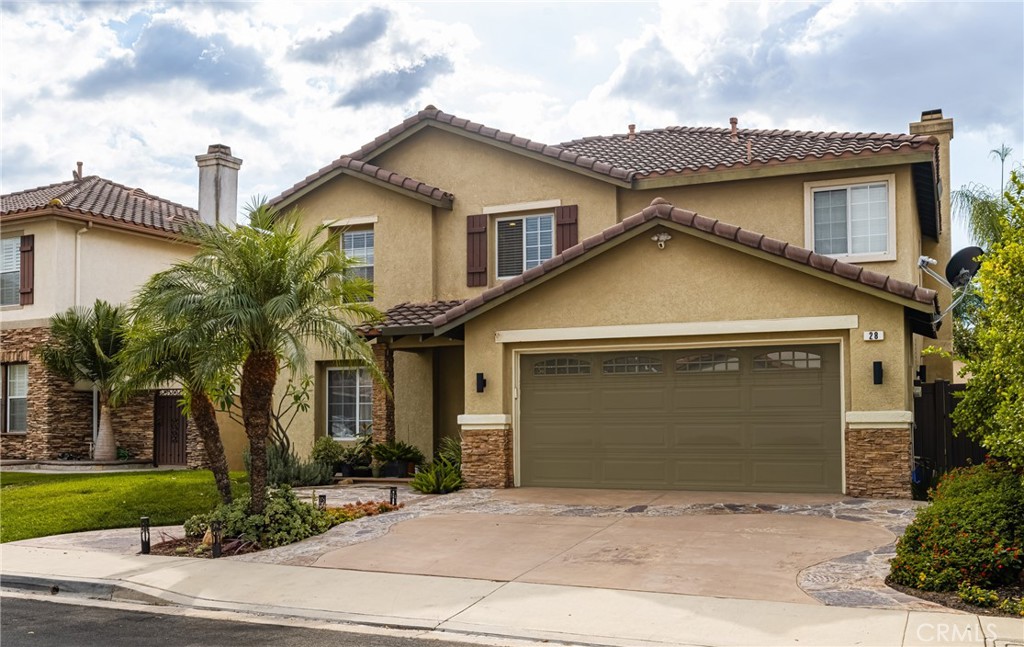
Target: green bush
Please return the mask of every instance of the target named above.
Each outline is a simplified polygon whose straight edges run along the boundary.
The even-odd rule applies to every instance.
[[[1001,611],[1012,614],[1018,615],[1024,617],[1024,599],[1020,598],[1005,598],[999,603],[998,608]]]
[[[462,450],[461,439],[457,437],[447,436],[441,439],[435,456],[435,460],[440,460],[456,467],[461,467],[462,457]]]
[[[896,556],[891,563],[891,581],[923,590],[954,591],[964,582],[987,588],[993,588],[1015,581],[1022,572],[1022,546],[1024,542],[1024,482],[1019,472],[1005,463],[988,461],[982,465],[957,469],[945,474],[932,493],[932,503],[919,511],[897,545]]]
[[[463,484],[460,468],[443,460],[437,460],[417,473],[410,483],[411,487],[423,493],[438,494],[446,494],[460,489]]]
[[[265,549],[293,543],[324,532],[334,525],[326,512],[306,502],[299,500],[289,486],[285,485],[269,493],[265,510],[261,515],[248,514],[249,496],[236,498],[231,504],[220,506],[212,512],[193,516],[185,522],[184,527],[187,536],[202,537],[214,519],[222,522],[222,536],[253,542]]]
[[[972,585],[968,582],[963,582],[959,587],[957,592],[960,599],[965,602],[981,607],[991,607],[996,605],[999,601],[999,596],[997,592],[992,590]]]
[[[389,441],[384,443],[380,443],[372,446],[372,457],[381,463],[386,463],[398,461],[406,461],[416,465],[420,465],[424,463],[425,457],[421,451],[416,447],[403,441]]]
[[[269,487],[275,487],[284,485],[295,486],[313,486],[330,484],[333,480],[334,466],[316,460],[304,461],[298,458],[293,451],[283,448],[276,444],[270,444],[267,448],[267,477]],[[246,451],[243,455],[246,470],[250,471],[251,464],[249,455]]]
[[[332,470],[335,465],[341,462],[347,448],[330,436],[325,436],[317,439],[314,444],[311,455],[312,460],[332,466]]]

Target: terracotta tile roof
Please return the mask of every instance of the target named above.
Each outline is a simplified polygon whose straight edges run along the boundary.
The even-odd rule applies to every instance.
[[[465,300],[444,300],[424,303],[401,303],[387,310],[382,320],[373,324],[369,324],[359,327],[360,332],[372,336],[378,335],[391,329],[400,328],[415,328],[422,327],[431,328],[431,321],[438,316],[461,304]]]
[[[325,176],[334,172],[348,170],[387,184],[420,197],[427,198],[450,210],[455,196],[451,193],[401,174],[386,170],[358,159],[351,156],[343,156],[305,178],[270,201],[272,205],[278,205],[319,180]]]
[[[627,134],[587,137],[562,143],[561,148],[613,165],[632,170],[637,176],[672,175],[802,161],[810,159],[825,159],[935,146],[938,140],[926,135],[738,129],[735,142],[729,128],[689,127],[676,126]]]
[[[185,222],[198,219],[197,210],[146,193],[141,189],[127,187],[96,176],[88,176],[78,180],[73,180],[0,196],[0,215],[7,216],[46,210],[62,211],[100,217],[114,224],[178,234]]]
[[[798,246],[688,211],[677,208],[660,198],[656,198],[649,207],[564,251],[541,264],[482,293],[433,318],[430,323],[436,327],[445,326],[489,302],[519,289],[549,272],[654,219],[661,219],[694,229],[810,267],[815,270],[932,307],[938,312],[937,292],[931,290],[813,252]]]
[[[476,135],[547,157],[622,181],[629,182],[632,178],[633,172],[565,148],[548,145],[464,119],[442,111],[431,105],[427,107],[362,147],[349,156],[356,159],[367,159],[383,146],[423,122],[434,121],[454,127]]]

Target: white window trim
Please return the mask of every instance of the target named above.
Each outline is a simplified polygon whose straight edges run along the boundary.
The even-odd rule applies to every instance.
[[[808,182],[804,182],[805,231],[804,248],[814,250],[814,220],[813,195],[815,190],[826,189],[842,189],[860,185],[883,182],[887,183],[888,217],[887,248],[886,253],[834,254],[825,255],[839,260],[857,263],[892,261],[896,260],[896,191],[895,174],[880,175]]]
[[[498,281],[504,281],[513,278],[526,271],[525,226],[525,219],[532,217],[542,217],[547,216],[551,218],[552,247],[552,258],[555,254],[556,247],[557,225],[556,218],[554,212],[541,212],[537,213],[530,213],[498,218],[494,219],[494,233],[493,237],[494,243],[494,266],[495,276]],[[499,268],[499,264],[498,229],[499,222],[518,220],[523,222],[523,269],[517,274],[503,276],[498,274]]]
[[[15,241],[15,245],[16,249],[15,254],[18,260],[18,268],[19,286],[23,270],[21,266],[20,249],[22,233],[20,232],[2,236],[4,242],[11,240]],[[14,302],[7,304],[0,304],[0,308],[4,310],[20,309],[25,307],[21,305],[20,292],[18,298]]]
[[[360,439],[361,435],[358,430],[368,421],[372,429],[373,418],[372,405],[371,406],[370,421],[359,420],[359,392],[362,388],[363,384],[359,377],[359,372],[367,370],[356,366],[332,366],[326,368],[324,383],[324,428],[327,436],[339,442],[349,442]],[[354,438],[336,438],[331,434],[330,425],[330,373],[344,371],[355,372],[357,381],[356,404],[356,421],[357,431]],[[373,395],[372,390],[374,388],[373,379],[367,372],[367,381],[371,390],[371,404]]]
[[[485,206],[482,209],[481,213],[489,215],[536,210],[550,209],[562,206],[561,199],[553,199],[549,200],[544,200],[528,202],[508,204]]]
[[[378,215],[366,215],[364,216],[357,216],[339,219],[329,220],[324,220],[323,225],[327,227],[346,227],[362,225],[371,225],[378,222]]]

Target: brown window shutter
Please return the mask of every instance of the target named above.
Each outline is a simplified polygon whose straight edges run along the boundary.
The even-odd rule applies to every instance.
[[[578,205],[569,205],[556,208],[556,248],[555,253],[559,254],[578,243]]]
[[[467,217],[467,286],[472,287],[487,286],[487,225],[488,217],[485,213],[480,215],[472,215]]]
[[[32,305],[34,302],[34,235],[25,235],[21,237],[20,256],[20,305]]]

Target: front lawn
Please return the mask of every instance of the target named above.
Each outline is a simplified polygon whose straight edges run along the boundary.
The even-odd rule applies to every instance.
[[[148,471],[135,473],[43,474],[28,472],[0,472],[0,542],[4,542],[73,532],[138,526],[140,517],[149,515],[152,526],[180,524],[194,514],[208,512],[218,504],[219,500],[212,474],[206,470],[184,470],[180,471]],[[231,473],[236,495],[248,493],[245,472]]]

